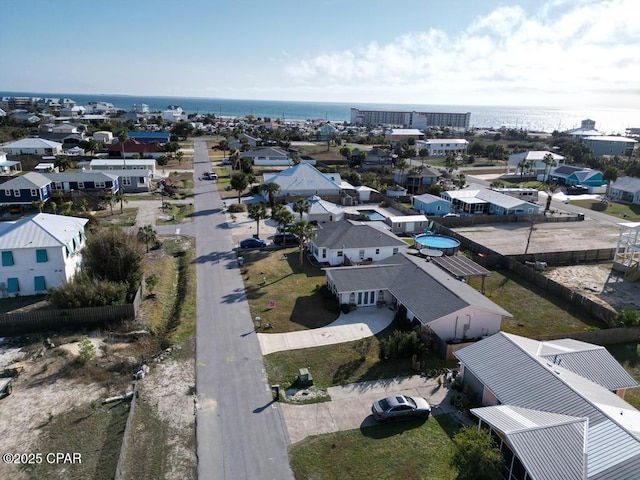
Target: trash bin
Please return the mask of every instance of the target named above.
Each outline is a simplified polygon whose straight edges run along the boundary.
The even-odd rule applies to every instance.
[[[578,213],[577,216],[578,221],[584,221],[584,219],[585,217],[583,213]]]

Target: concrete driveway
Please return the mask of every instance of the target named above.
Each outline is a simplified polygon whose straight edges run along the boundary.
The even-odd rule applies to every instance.
[[[353,341],[374,335],[388,327],[393,321],[395,312],[388,308],[367,307],[358,309],[347,314],[341,313],[337,320],[325,327],[285,333],[261,333],[257,334],[263,356],[264,355],[280,351],[293,350]]]
[[[290,444],[296,443],[312,435],[317,435],[372,426],[377,424],[371,414],[371,405],[375,401],[388,396],[400,394],[423,397],[431,404],[433,416],[453,412],[461,423],[469,424],[469,420],[456,410],[449,400],[450,392],[448,386],[438,386],[437,379],[416,375],[413,376],[351,384],[346,386],[330,387],[327,391],[332,400],[328,402],[300,405],[285,403],[279,403],[285,421]]]

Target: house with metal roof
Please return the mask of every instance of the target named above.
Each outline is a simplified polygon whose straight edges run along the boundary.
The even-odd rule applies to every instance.
[[[639,387],[637,383],[604,347],[569,339],[542,342],[501,332],[454,352],[461,365],[461,379],[479,397],[483,407],[471,409],[471,413],[478,419],[479,428],[488,428],[506,459],[505,478],[524,479],[568,479],[629,480],[637,478],[640,467],[640,412],[623,400],[626,389]]]
[[[412,197],[412,208],[420,213],[429,216],[443,216],[451,212],[452,201],[430,194],[426,193],[424,194]]]
[[[560,165],[565,163],[565,158],[561,155],[548,151],[527,151],[510,155],[508,160],[507,173],[521,173],[528,176],[532,176],[546,175],[551,167]],[[544,161],[551,161],[552,163],[548,164]]]
[[[445,191],[441,194],[443,198],[452,202],[452,206],[455,211],[468,214],[504,215],[513,214],[535,214],[539,213],[539,206],[522,199],[487,189],[462,189],[458,190]]]
[[[360,307],[383,304],[406,313],[407,318],[415,324],[428,325],[443,342],[481,337],[498,333],[503,317],[511,317],[510,313],[497,305],[473,288],[450,275],[432,262],[428,262],[423,258],[398,253],[372,264],[366,265],[326,268],[327,283],[329,290],[335,294],[341,304],[350,304]]]
[[[241,152],[239,157],[249,159],[253,165],[260,166],[290,166],[294,164],[293,157],[286,151],[279,148],[269,147],[264,147],[262,148]],[[315,160],[313,161],[303,161],[306,163],[315,164]]]
[[[0,176],[13,176],[17,174],[22,171],[21,162],[17,161],[11,161],[7,160],[7,156],[6,152],[0,151]]]
[[[327,223],[315,231],[316,236],[309,243],[309,249],[314,258],[321,264],[328,264],[332,266],[341,265],[349,265],[367,262],[379,261],[398,253],[407,252],[408,244],[384,228],[377,228],[368,222],[363,222],[348,220],[343,221]]]
[[[302,219],[310,223],[321,224],[328,222],[336,222],[340,221],[344,218],[345,212],[342,207],[331,202],[326,201],[318,196],[314,195],[307,198],[310,207],[308,212],[302,212]],[[294,211],[293,207],[293,203],[289,203],[284,207],[288,210],[296,217],[299,218],[299,213]]]
[[[614,200],[626,202],[634,204],[640,204],[640,178],[626,176],[615,179],[617,180],[610,185],[609,196]]]
[[[590,136],[582,138],[582,141],[591,151],[594,157],[607,156],[630,156],[634,149],[637,142],[635,139],[619,136]]]
[[[552,170],[549,176],[552,182],[555,182],[561,185],[572,186],[576,185],[595,186],[599,186],[606,185],[607,181],[604,181],[602,172],[588,168],[566,165],[562,165]]]
[[[128,158],[124,159],[104,158],[95,158],[90,161],[89,166],[89,170],[107,171],[109,172],[119,170],[130,170],[135,171],[134,173],[146,174],[146,172],[138,172],[141,171],[147,171],[151,173],[152,177],[156,175],[156,160],[147,158]]]
[[[47,155],[49,156],[62,154],[62,150],[63,144],[58,142],[36,137],[28,137],[12,142],[7,143],[1,146],[0,149],[10,155]]]
[[[0,251],[2,268],[0,268],[0,297],[41,294],[46,293],[49,288],[58,287],[72,279],[81,266],[81,250],[86,242],[85,227],[87,219],[68,216],[41,213],[15,222],[0,222]]]
[[[339,197],[343,191],[343,184],[338,174],[324,174],[308,163],[301,163],[276,173],[265,173],[263,176],[263,183],[275,182],[280,186],[280,190],[274,194],[276,200],[300,198],[307,198],[310,196],[317,195],[323,198],[335,197]]]
[[[56,191],[66,194],[74,195],[74,192],[98,198],[117,193],[119,189],[118,176],[107,172],[97,172],[93,174],[69,172],[60,173],[50,172],[41,173],[35,172],[28,172],[0,185],[0,206],[31,206],[36,202],[41,201],[48,202]]]

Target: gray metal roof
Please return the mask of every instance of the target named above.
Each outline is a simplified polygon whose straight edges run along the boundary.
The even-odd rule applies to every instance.
[[[640,439],[632,426],[637,423],[637,411],[609,390],[536,354],[541,350],[541,342],[501,332],[484,340],[455,352],[455,356],[464,364],[465,371],[475,377],[493,393],[500,403],[576,417],[587,417],[589,421],[588,444],[588,478],[618,479],[623,471],[631,468],[629,463],[640,472]],[[537,448],[540,454],[529,458],[526,468],[532,472],[544,467],[544,460],[541,456],[546,448],[546,429],[542,429],[537,444],[529,445],[528,449]],[[548,435],[559,435],[557,430]],[[571,438],[566,437],[566,442],[571,442]]]
[[[299,192],[319,191],[334,190],[337,194],[340,189],[340,183],[335,182],[326,175],[323,174],[311,165],[306,163],[301,163],[273,175],[264,175],[264,182],[273,182],[278,184],[281,190],[277,195],[283,195],[288,192],[295,194]]]
[[[343,221],[324,223],[322,227],[316,230],[316,236],[313,242],[318,248],[337,249],[362,248],[404,246],[408,246],[405,242],[390,232],[372,227],[365,222],[354,222],[345,220]]]
[[[17,177],[2,184],[0,188],[5,189],[31,189],[44,187],[50,183],[50,180],[42,174],[37,172],[28,172],[23,175]]]
[[[14,222],[0,223],[5,228],[0,228],[0,249],[4,250],[41,248],[63,246],[69,244],[74,238],[79,239],[80,232],[84,232],[84,227],[88,220],[83,218],[43,213]]]
[[[526,467],[530,477],[535,480],[579,480],[583,479],[585,457],[583,452],[585,437],[585,422],[580,424],[574,423],[558,425],[510,434],[508,438],[514,452]]]
[[[89,181],[94,182],[101,179],[104,181],[108,180],[113,181],[117,180],[118,175],[110,171],[103,171],[90,173],[84,172],[74,172],[52,173],[43,173],[42,175],[49,179],[50,182],[76,182]],[[146,170],[142,170],[139,172],[146,172]],[[136,172],[131,170],[127,172]]]
[[[569,350],[568,344],[576,342],[585,345],[590,345],[575,341],[569,342],[564,342],[568,346],[565,349],[559,349],[547,348],[548,353],[541,353],[541,357],[545,358],[553,363],[580,375],[610,390],[616,390],[622,388],[637,387],[638,383],[615,359],[603,346],[591,346],[595,348],[575,350]],[[545,342],[545,344],[560,345],[562,341],[552,342]]]

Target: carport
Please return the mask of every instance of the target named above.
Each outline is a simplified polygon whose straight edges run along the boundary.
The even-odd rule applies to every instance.
[[[481,289],[481,293],[485,294],[485,277],[491,273],[486,269],[465,256],[459,255],[455,255],[449,256],[445,255],[438,257],[432,257],[431,261],[447,272],[451,275],[460,280],[466,280],[470,278],[482,277]]]

